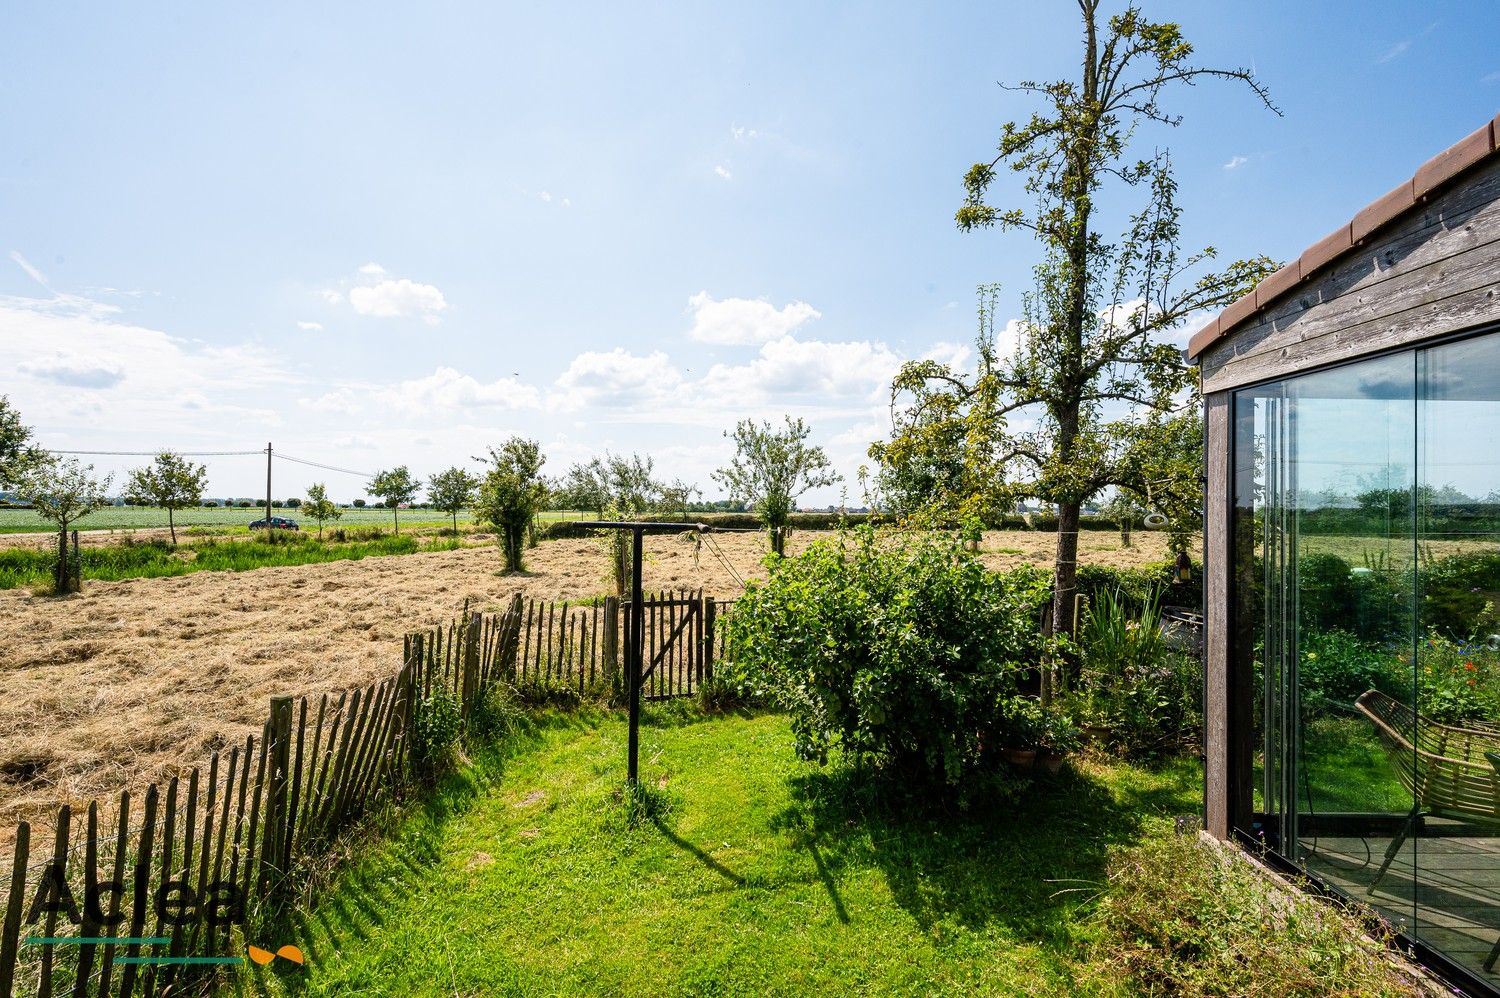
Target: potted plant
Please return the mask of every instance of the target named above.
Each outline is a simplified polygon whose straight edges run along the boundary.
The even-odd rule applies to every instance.
[[[1054,774],[1059,771],[1067,755],[1077,749],[1081,743],[1081,733],[1069,716],[1056,712],[1051,712],[1043,718],[1038,740],[1036,759],[1048,772]]]
[[[1028,697],[1015,697],[1004,711],[1005,723],[1005,739],[1002,754],[1007,762],[1019,769],[1030,769],[1034,765],[1044,722],[1043,710],[1036,701]]]

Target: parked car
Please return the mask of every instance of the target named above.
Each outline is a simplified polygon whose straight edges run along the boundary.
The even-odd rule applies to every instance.
[[[289,530],[300,530],[299,524],[294,520],[288,518],[272,516],[269,520],[263,518],[252,522],[248,525],[250,530],[266,529],[267,528]]]

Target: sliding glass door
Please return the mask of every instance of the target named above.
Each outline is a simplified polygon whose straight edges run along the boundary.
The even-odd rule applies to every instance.
[[[1500,948],[1500,575],[1500,334],[1369,360],[1237,392],[1235,411],[1236,649],[1239,666],[1254,675],[1254,824],[1246,830],[1323,882],[1380,908],[1396,926],[1481,974]]]

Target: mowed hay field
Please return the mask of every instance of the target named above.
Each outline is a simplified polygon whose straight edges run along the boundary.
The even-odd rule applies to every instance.
[[[85,584],[84,594],[60,599],[31,597],[25,589],[0,592],[0,667],[8,694],[0,703],[0,841],[9,841],[19,819],[40,819],[49,826],[57,803],[79,804],[186,770],[215,750],[260,729],[272,696],[328,693],[369,682],[398,670],[404,633],[452,620],[468,601],[476,609],[498,609],[514,593],[555,600],[586,600],[608,589],[606,553],[601,540],[550,540],[527,553],[528,573],[500,576],[498,551],[490,545],[345,562]],[[732,599],[741,587],[705,541],[700,550],[691,536],[649,536],[644,581],[649,588],[701,588],[709,595]],[[1168,557],[1164,534],[1136,533],[1133,548],[1122,549],[1115,532],[1082,532],[1081,561],[1129,566]],[[1045,533],[1003,532],[985,536],[982,559],[996,569],[1052,562],[1054,537]],[[711,539],[742,578],[762,576],[765,539],[760,534],[723,534]],[[803,531],[789,539],[789,554],[829,535]]]

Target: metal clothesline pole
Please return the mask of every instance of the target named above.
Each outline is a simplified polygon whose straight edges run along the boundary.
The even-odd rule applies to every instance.
[[[647,530],[663,533],[760,532],[743,528],[716,528],[707,524],[641,521],[573,521],[573,525],[580,528],[630,530],[632,534],[632,579],[628,638],[625,665],[628,701],[628,717],[627,780],[632,787],[638,783],[640,696],[644,651],[644,617],[642,577],[643,553],[643,536]]]

